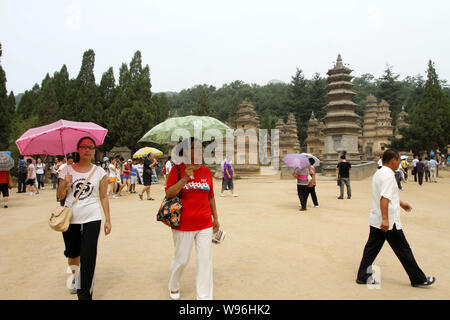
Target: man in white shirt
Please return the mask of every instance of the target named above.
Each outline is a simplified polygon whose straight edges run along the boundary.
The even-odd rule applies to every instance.
[[[412,161],[412,173],[414,177],[414,181],[417,182],[417,179],[416,164],[420,161],[418,160],[419,156],[416,156]]]
[[[372,182],[372,207],[369,218],[370,231],[369,238],[365,246],[356,281],[359,284],[374,284],[372,278],[372,264],[387,239],[389,244],[405,269],[409,277],[412,286],[428,286],[435,282],[435,277],[427,277],[419,267],[416,262],[412,252],[402,230],[400,219],[400,207],[409,212],[412,208],[408,203],[404,202],[399,199],[399,194],[394,172],[399,167],[400,159],[398,152],[392,149],[388,149],[383,154],[383,167],[374,174]]]
[[[432,157],[431,156],[431,160],[428,163],[430,174],[430,182],[431,182],[435,181],[433,182],[437,183],[436,174],[436,169],[438,165],[437,161]]]

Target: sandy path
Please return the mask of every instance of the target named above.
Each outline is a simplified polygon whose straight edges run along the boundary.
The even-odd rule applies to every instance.
[[[337,200],[338,188],[333,180],[319,180],[317,190],[320,207],[313,209],[310,199],[306,213],[299,212],[295,181],[280,180],[274,176],[235,181],[235,188],[241,197],[219,197],[221,181],[215,180],[216,199],[221,225],[228,233],[225,242],[213,248],[215,299],[450,299],[450,171],[442,172],[438,183],[426,183],[422,186],[409,182],[401,193],[401,198],[413,206],[413,213],[402,213],[403,228],[418,263],[427,275],[435,275],[438,280],[434,287],[424,289],[411,287],[406,273],[386,242],[375,263],[382,270],[382,289],[376,290],[355,284],[355,276],[368,235],[368,213],[371,202],[371,180],[352,181],[353,196],[351,200]],[[94,299],[168,299],[167,287],[173,244],[170,230],[154,218],[163,196],[162,184],[152,186],[152,194],[156,201],[140,201],[136,194],[110,200],[112,219],[112,233],[107,237],[100,235]],[[50,230],[47,224],[50,211],[56,206],[54,190],[43,190],[40,195],[32,197],[22,194],[16,194],[14,190],[7,210],[0,206],[0,299],[76,299],[76,295],[70,295],[65,286],[66,272],[66,260],[63,254],[64,246],[61,234]],[[182,299],[195,299],[195,249],[185,271],[181,284]]]

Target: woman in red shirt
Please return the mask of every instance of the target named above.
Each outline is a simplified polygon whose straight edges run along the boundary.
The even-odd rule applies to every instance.
[[[212,234],[217,232],[220,227],[215,203],[213,187],[213,180],[211,171],[201,163],[194,163],[194,157],[195,149],[201,152],[203,159],[203,149],[199,140],[191,138],[190,164],[180,163],[179,170],[175,167],[170,172],[165,189],[167,198],[171,199],[179,193],[183,207],[179,226],[176,228],[172,227],[173,237],[175,250],[170,272],[169,291],[171,299],[179,300],[180,295],[179,284],[182,273],[189,260],[194,242],[196,246],[197,267],[196,284],[197,300],[211,300],[213,296]],[[180,178],[177,172],[180,171]]]

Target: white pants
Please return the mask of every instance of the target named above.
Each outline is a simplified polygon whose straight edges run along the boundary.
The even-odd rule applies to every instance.
[[[437,181],[436,176],[436,168],[434,167],[432,168],[430,168],[430,182]]]
[[[200,231],[181,231],[172,229],[174,244],[174,257],[171,264],[169,286],[169,290],[176,291],[180,288],[179,284],[182,273],[186,265],[188,264],[194,241],[196,245],[196,258],[197,262],[196,283],[196,294],[197,300],[213,300],[213,275],[212,252],[212,228],[208,228]]]

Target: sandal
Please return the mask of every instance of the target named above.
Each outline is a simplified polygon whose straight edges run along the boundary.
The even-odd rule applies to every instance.
[[[147,198],[147,200],[154,200],[156,199],[149,197],[151,198]]]

